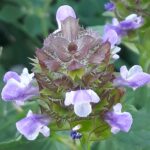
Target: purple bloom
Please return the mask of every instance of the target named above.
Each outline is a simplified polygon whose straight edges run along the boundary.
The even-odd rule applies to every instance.
[[[121,21],[120,23],[120,27],[125,30],[131,30],[136,29],[142,26],[143,24],[143,18],[141,16],[137,16],[137,14],[132,14],[128,16],[127,16],[124,21]]]
[[[23,104],[24,102],[25,101],[33,97],[33,96],[37,96],[39,93],[38,87],[34,87],[32,84],[34,74],[29,74],[27,68],[25,68],[20,76],[15,72],[10,71],[5,74],[3,79],[6,84],[3,89],[1,95],[3,100],[6,101],[14,101],[18,104]]]
[[[103,42],[109,41],[111,45],[111,49],[112,48],[117,44],[120,43],[120,38],[117,34],[115,30],[112,29],[108,30],[105,32],[104,33],[103,38],[102,36]]]
[[[115,4],[111,2],[109,2],[104,5],[105,9],[105,10],[110,11],[116,10],[115,9]]]
[[[114,30],[117,34],[120,39],[120,41],[122,37],[126,35],[127,35],[127,31],[121,28],[120,23],[117,18],[113,18],[112,20],[112,24],[106,24],[104,29],[104,33],[106,33],[110,30]]]
[[[120,74],[121,76],[114,80],[114,82],[116,85],[123,86],[127,86],[133,88],[134,90],[144,85],[149,82],[150,82],[150,75],[146,73],[144,73],[141,67],[142,66],[136,65],[135,65],[128,70],[126,66],[122,66],[120,69]]]
[[[137,14],[132,14],[128,16],[125,18],[125,20],[119,22],[117,18],[113,18],[112,20],[112,24],[107,24],[105,27],[105,32],[112,29],[113,31],[114,29],[120,38],[127,35],[127,32],[131,30],[134,30],[142,26],[143,24],[143,18],[140,16],[135,15]]]
[[[55,33],[59,32],[61,29],[61,22],[65,20],[67,17],[71,17],[76,18],[76,16],[75,12],[72,7],[71,7],[68,5],[62,5],[64,6],[60,6],[57,11],[56,14],[56,18],[58,26],[58,29],[55,31],[53,32]]]
[[[86,117],[92,112],[92,108],[90,103],[92,102],[93,103],[98,103],[100,100],[99,96],[92,90],[90,89],[88,90],[80,90],[68,92],[66,93],[65,102],[64,102],[66,106],[68,106],[72,104],[73,106],[74,104],[74,111],[77,116],[82,117]]]
[[[104,32],[103,39],[102,37],[104,44],[106,41],[110,42],[111,46],[111,52],[112,58],[116,60],[117,59],[119,58],[119,55],[117,54],[121,49],[122,48],[115,46],[120,43],[121,39],[120,38],[116,32],[115,30],[109,29],[111,30],[106,30],[106,32]]]
[[[48,137],[50,134],[50,129],[46,126],[48,125],[50,121],[48,117],[43,115],[35,114],[33,114],[31,110],[30,110],[25,118],[22,119],[16,123],[16,126],[17,130],[29,140],[35,140],[39,134],[40,133],[41,133],[46,137]]]
[[[119,102],[118,104],[117,104],[113,107],[113,111],[109,112],[107,112],[105,116],[105,120],[111,127],[111,132],[114,134],[118,133],[119,131],[128,132],[130,130],[133,120],[133,119],[130,113],[128,112],[121,112],[122,106]]]

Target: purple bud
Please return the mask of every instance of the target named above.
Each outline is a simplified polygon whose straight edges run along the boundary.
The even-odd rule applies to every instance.
[[[118,104],[117,104],[113,107],[113,111],[109,112],[107,112],[105,116],[105,120],[111,127],[111,132],[114,134],[118,133],[119,131],[128,132],[130,130],[133,120],[133,119],[130,113],[128,112],[121,112],[122,106],[119,102]]]
[[[118,78],[114,80],[114,84],[118,85],[119,86],[127,86],[133,88],[134,90],[140,87],[145,85],[146,84],[150,82],[150,75],[146,73],[144,73],[141,67],[142,66],[136,65],[135,65],[128,70],[126,66],[122,66],[120,69],[120,77],[118,77]]]
[[[82,117],[86,117],[92,112],[92,108],[90,103],[92,102],[93,103],[98,103],[100,100],[99,96],[92,90],[90,89],[88,90],[80,90],[68,92],[66,94],[65,102],[64,102],[66,106],[68,106],[72,104],[73,106],[74,104],[74,111],[77,116]]]
[[[115,9],[115,4],[111,2],[109,2],[104,5],[105,9],[105,10],[110,11],[116,10]]]
[[[35,140],[39,134],[40,133],[41,133],[46,137],[48,137],[50,134],[50,129],[46,126],[48,125],[50,121],[48,117],[43,115],[35,114],[33,114],[31,110],[30,110],[25,118],[22,119],[16,123],[16,126],[17,130],[29,140]]]

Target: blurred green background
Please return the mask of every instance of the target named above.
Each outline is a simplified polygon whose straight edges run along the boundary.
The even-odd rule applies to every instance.
[[[111,14],[104,13],[104,3],[108,2],[104,0],[0,0],[0,45],[3,49],[2,54],[0,53],[0,90],[3,86],[2,78],[5,72],[11,69],[20,71],[22,67],[27,67],[31,69],[32,67],[30,63],[29,57],[34,57],[35,49],[38,47],[42,47],[43,40],[49,33],[54,31],[57,27],[55,16],[56,11],[59,6],[65,4],[72,6],[75,10],[77,15],[80,19],[80,23],[85,27],[92,27],[102,34],[103,27],[107,20],[111,20]],[[109,139],[96,142],[92,145],[91,149],[96,150],[137,150],[150,150],[150,87],[143,87],[135,91],[127,89],[127,93],[124,97],[123,101],[125,110],[131,112],[134,120],[132,128],[129,133],[120,133],[109,138]],[[33,110],[37,110],[37,105],[33,103],[27,105],[22,108],[16,106],[11,103],[6,103],[1,100],[0,103],[0,150],[24,150],[29,149],[38,150],[68,150],[67,146],[62,141],[57,135],[53,135],[49,138],[43,138],[40,136],[36,141],[28,141],[19,135],[15,127],[15,122],[21,118],[24,117],[29,108]],[[141,64],[146,71],[149,72],[150,41],[150,22],[147,18],[150,18],[150,17],[146,17],[146,23],[140,31],[132,34],[121,43],[122,51],[120,54],[121,59],[116,61],[115,65],[117,70],[123,64],[130,66],[137,64]],[[118,13],[124,12],[123,15],[129,15],[134,9],[128,11],[124,11],[121,0],[116,0],[118,8]],[[143,5],[141,6],[149,11],[150,4],[149,0],[142,0]],[[136,0],[130,0],[125,2],[134,3],[130,6],[136,6]],[[61,134],[60,138],[67,138]],[[137,52],[137,48],[141,49]]]

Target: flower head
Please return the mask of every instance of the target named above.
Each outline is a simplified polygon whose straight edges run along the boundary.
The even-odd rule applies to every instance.
[[[92,90],[90,89],[88,90],[80,90],[68,92],[66,93],[65,102],[64,102],[66,106],[71,105],[71,104],[74,105],[74,111],[77,116],[82,117],[86,117],[92,112],[92,108],[90,103],[98,103],[100,100],[99,96]]]
[[[105,9],[105,10],[110,11],[116,10],[115,9],[115,4],[111,2],[109,2],[104,5]]]
[[[127,86],[133,88],[134,90],[148,83],[149,81],[150,83],[150,75],[144,72],[143,71],[141,67],[142,66],[136,65],[135,65],[128,70],[126,66],[122,66],[120,69],[120,74],[121,76],[115,79],[114,82],[116,85],[123,86]]]
[[[46,137],[48,137],[50,134],[50,129],[46,126],[48,125],[50,120],[49,119],[47,116],[37,114],[33,114],[31,110],[30,110],[25,118],[22,119],[16,123],[17,130],[29,140],[35,140],[39,134],[40,133],[41,133]]]
[[[119,102],[118,104],[117,104],[113,107],[113,111],[109,112],[107,112],[105,116],[105,120],[111,127],[111,132],[114,134],[118,133],[119,131],[128,132],[130,130],[133,120],[131,114],[128,112],[121,112],[122,106]]]
[[[25,101],[33,97],[33,96],[37,96],[39,94],[38,87],[34,87],[32,84],[32,82],[34,74],[29,74],[27,68],[24,68],[22,74],[20,76],[15,72],[10,71],[5,74],[3,79],[6,84],[3,89],[1,95],[3,100],[6,101],[14,101],[19,104],[21,104]]]
[[[51,71],[55,71],[56,72],[61,69],[70,71],[77,70],[83,68],[86,70],[86,66],[90,64],[99,64],[106,60],[108,60],[110,48],[110,44],[107,43],[103,44],[101,43],[101,39],[93,32],[89,30],[85,30],[79,26],[78,19],[75,18],[71,16],[70,16],[61,22],[61,29],[59,33],[55,33],[51,34],[44,40],[44,44],[42,48],[37,50],[36,53],[40,63],[41,64],[43,65]]]

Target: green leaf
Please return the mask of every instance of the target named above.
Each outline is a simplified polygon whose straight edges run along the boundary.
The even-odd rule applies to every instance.
[[[77,78],[81,79],[84,74],[84,69],[82,67],[81,69],[77,69],[72,71],[69,71],[68,74],[73,80],[77,77]]]
[[[0,12],[0,20],[3,20],[7,22],[13,22],[17,21],[17,19],[23,15],[23,14],[20,9],[21,8],[11,5],[5,5]]]

